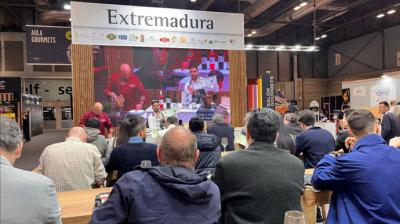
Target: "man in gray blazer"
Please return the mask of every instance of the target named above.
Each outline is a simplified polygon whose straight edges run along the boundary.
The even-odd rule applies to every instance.
[[[1,193],[0,208],[0,223],[15,224],[19,223],[23,224],[28,223],[61,223],[60,215],[60,211],[53,182],[48,178],[42,175],[12,167],[16,160],[21,156],[22,146],[22,135],[18,124],[14,121],[6,117],[0,116],[0,183],[1,181],[0,189]]]
[[[297,158],[286,151],[279,149],[274,146],[274,142],[280,126],[281,120],[280,116],[277,112],[267,109],[261,112],[256,112],[251,114],[247,122],[247,141],[250,146],[246,149],[233,152],[223,157],[219,163],[217,163],[214,173],[211,178],[219,187],[221,196],[222,223],[231,224],[240,223],[255,224],[284,223],[284,216],[286,211],[291,210],[296,210],[301,211],[301,195],[303,191],[304,183],[304,167],[302,162]]]

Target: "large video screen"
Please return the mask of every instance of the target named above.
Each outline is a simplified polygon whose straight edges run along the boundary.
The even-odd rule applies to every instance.
[[[104,106],[104,111],[108,113],[114,124],[118,126],[120,120],[132,113],[140,114],[146,118],[153,112],[151,105],[153,101],[159,101],[161,108],[166,115],[175,115],[180,120],[187,122],[194,116],[199,116],[206,120],[210,120],[215,112],[221,112],[229,118],[230,111],[229,86],[229,63],[227,51],[219,50],[184,49],[162,48],[121,47],[111,46],[94,46],[93,51],[94,59],[95,93],[96,101],[102,102]]]

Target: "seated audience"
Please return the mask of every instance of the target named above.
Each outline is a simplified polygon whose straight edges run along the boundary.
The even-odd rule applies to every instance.
[[[294,142],[295,136],[290,134],[288,127],[282,124],[281,125],[279,129],[278,134],[275,141],[275,145],[277,148],[285,150],[289,152],[294,155],[295,153],[295,140]]]
[[[301,160],[283,150],[278,149],[273,145],[280,126],[280,115],[272,110],[268,109],[262,112],[256,112],[251,114],[246,125],[247,129],[247,133],[246,137],[249,145],[248,149],[233,152],[221,158],[221,161],[217,163],[214,173],[211,178],[218,186],[221,194],[222,214],[222,223],[232,224],[239,223],[284,223],[285,211],[294,210],[302,211],[300,200],[304,185],[304,167]]]
[[[400,118],[399,114],[397,114],[391,111],[389,111],[389,104],[385,101],[379,103],[379,107],[384,107],[386,108],[382,110],[383,114],[381,124],[381,135],[383,139],[384,139],[386,143],[389,143],[390,139],[391,139],[397,136],[400,136]],[[395,108],[393,108],[394,112]]]
[[[314,168],[324,155],[334,150],[335,148],[335,142],[334,138],[330,132],[326,130],[316,126],[314,126],[315,122],[315,116],[313,112],[309,110],[304,110],[300,112],[299,117],[300,127],[305,130],[296,136],[296,141],[295,145],[296,149],[295,154],[297,156],[303,153],[304,163],[305,168]]]
[[[107,173],[111,173],[114,171],[118,171],[118,178],[126,173],[134,170],[136,166],[140,165],[142,160],[150,160],[153,166],[159,165],[156,154],[156,150],[157,146],[155,144],[147,143],[145,142],[146,134],[146,126],[144,118],[138,115],[130,115],[122,121],[122,125],[120,131],[124,132],[129,138],[127,144],[118,144],[118,141],[124,140],[119,138],[117,141],[117,146],[111,153],[109,160],[106,165],[106,169]]]
[[[89,143],[97,147],[101,155],[101,157],[105,157],[106,152],[107,148],[107,142],[106,138],[102,135],[100,134],[99,125],[100,123],[97,117],[92,117],[88,119],[87,118],[84,129],[87,135],[87,143]]]
[[[189,131],[183,128],[177,127],[167,132],[164,136],[160,146],[157,150],[157,156],[162,165],[155,167],[139,167],[134,171],[126,174],[117,181],[108,199],[103,206],[95,210],[90,223],[95,224],[124,223],[151,224],[167,224],[186,223],[217,224],[220,217],[220,197],[217,186],[204,176],[197,175],[194,171],[194,167],[196,160],[199,156],[199,152],[196,148],[196,137]]]
[[[233,151],[234,149],[234,128],[226,122],[223,114],[219,113],[214,113],[213,117],[212,119],[214,123],[211,127],[207,128],[207,133],[216,135],[217,136],[217,140],[220,147],[221,151]],[[222,147],[221,140],[225,136],[228,140],[228,144],[227,146],[225,150],[223,146]]]
[[[351,150],[350,149],[346,144],[346,139],[350,137],[348,126],[348,123],[346,118],[350,113],[354,111],[353,109],[346,109],[344,112],[343,118],[341,122],[342,122],[342,130],[339,130],[338,134],[337,132],[337,136],[335,142],[335,151],[343,150],[343,152],[347,153]]]
[[[345,125],[343,121],[344,117],[344,112],[349,109],[351,109],[351,106],[348,104],[343,104],[341,108],[341,110],[338,114],[338,118],[337,116],[338,122],[338,126],[339,130],[340,130],[344,129],[344,125]]]
[[[162,130],[159,131],[160,138],[161,137],[163,137],[167,131],[168,131],[177,126],[178,126],[178,121],[176,117],[174,116],[169,116],[166,120],[165,125],[166,129]]]
[[[201,118],[197,117],[192,117],[189,122],[189,128],[196,137],[197,139],[197,147],[200,151],[200,155],[195,165],[196,172],[200,173],[204,172],[209,174],[213,172],[215,167],[221,156],[221,152],[220,147],[217,141],[217,137],[212,134],[205,133],[204,126],[204,122]]]
[[[54,181],[57,192],[77,190],[90,189],[92,184],[103,185],[104,180],[107,176],[100,158],[100,154],[96,147],[86,142],[87,136],[83,128],[79,127],[74,127],[69,130],[68,136],[65,142],[57,143],[51,145],[45,148],[40,157],[38,166],[35,171],[48,177]]]
[[[400,177],[396,174],[400,169],[400,150],[386,145],[384,139],[378,135],[379,129],[375,118],[373,114],[366,110],[355,110],[347,116],[351,135],[355,135],[356,143],[351,153],[345,154],[340,156],[335,152],[325,155],[315,168],[312,179],[312,183],[315,188],[323,190],[331,190],[333,192],[330,204],[327,223],[400,223]]]
[[[103,112],[103,106],[100,102],[96,102],[93,106],[92,111],[90,111],[84,114],[80,120],[79,126],[83,127],[84,126],[86,122],[89,118],[94,117],[98,118],[98,119],[100,123],[99,127],[100,133],[101,135],[105,135],[106,128],[108,129],[108,133],[107,138],[111,138],[113,134],[113,126],[111,120],[107,114],[108,113]]]
[[[21,156],[23,144],[21,130],[16,122],[4,116],[0,116],[0,190],[1,194],[0,207],[0,223],[8,224],[11,223],[61,223],[60,215],[60,211],[53,182],[45,176],[12,167],[16,160]]]
[[[108,138],[108,142],[105,159],[104,163],[106,164],[107,163],[112,151],[116,148],[117,145],[125,144],[128,143],[129,137],[128,133],[129,129],[127,126],[129,124],[126,122],[121,122],[117,137]],[[127,119],[133,116],[133,114],[130,115],[128,114],[125,119]]]
[[[396,148],[400,148],[400,137],[394,137],[396,138],[392,138],[389,143],[389,145]]]
[[[291,135],[295,136],[300,133],[303,132],[303,128],[302,130],[299,126],[298,118],[296,114],[292,113],[286,113],[284,117],[283,123],[285,127],[287,127],[288,130]]]

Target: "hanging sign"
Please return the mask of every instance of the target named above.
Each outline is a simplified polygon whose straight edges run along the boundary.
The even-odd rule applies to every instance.
[[[30,26],[26,26],[26,35],[27,57],[27,64],[52,65],[67,65],[71,64],[70,59],[71,31],[70,27],[44,26],[32,26],[28,25]]]
[[[243,14],[213,12],[146,7],[76,2],[71,2],[72,44],[100,45],[133,46],[148,47],[183,48],[211,49],[244,50],[244,18]]]

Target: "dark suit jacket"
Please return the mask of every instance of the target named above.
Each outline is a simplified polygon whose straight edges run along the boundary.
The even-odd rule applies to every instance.
[[[392,112],[388,112],[383,116],[381,126],[381,135],[383,139],[384,139],[386,143],[389,143],[390,139],[400,135],[400,117],[398,117]]]
[[[218,186],[220,190],[221,196],[223,223],[232,224],[238,223],[243,224],[249,223],[256,224],[267,224],[271,223],[282,224],[284,221],[284,215],[287,210],[295,210],[302,211],[301,207],[300,200],[304,185],[304,167],[302,162],[297,158],[286,151],[276,148],[273,144],[269,144],[264,142],[254,142],[247,149],[233,152],[221,158],[215,169],[212,179]]]
[[[209,128],[207,129],[207,133],[216,135],[218,138],[217,140],[219,145],[223,152],[224,148],[221,144],[221,138],[223,137],[227,137],[228,139],[228,144],[226,149],[224,150],[227,151],[233,151],[234,149],[234,131],[233,127],[228,124],[222,123],[216,123]]]
[[[159,165],[156,152],[157,145],[149,143],[141,142],[143,143],[128,143],[119,145],[113,150],[111,154],[108,162],[105,166],[106,171],[109,173],[113,172],[114,170],[118,171],[118,178],[124,174],[128,172],[133,171],[136,167],[136,166],[140,165],[142,160],[150,160],[153,166]]]
[[[305,168],[314,168],[322,158],[326,154],[332,151],[334,151],[335,147],[335,141],[333,135],[328,131],[319,127],[314,126],[296,136],[296,144],[295,142],[296,151],[295,156],[299,155],[302,151],[303,155]]]

